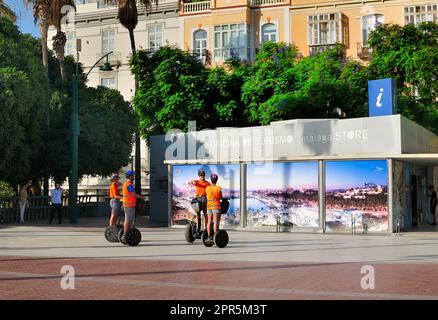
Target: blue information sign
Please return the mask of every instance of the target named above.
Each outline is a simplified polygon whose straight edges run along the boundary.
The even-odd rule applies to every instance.
[[[389,78],[385,78],[387,79],[374,80],[368,81],[369,97],[369,116],[380,116],[396,114],[397,110],[397,94],[396,83],[395,79]]]

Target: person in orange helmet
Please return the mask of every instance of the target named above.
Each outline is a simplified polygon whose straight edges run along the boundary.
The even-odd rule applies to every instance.
[[[221,187],[217,185],[218,177],[216,174],[211,174],[210,180],[212,184],[205,189],[206,193],[207,203],[207,219],[208,217],[206,229],[208,234],[208,238],[213,241],[213,236],[219,231],[219,227],[221,216],[221,204],[222,194]],[[210,232],[212,222],[213,222],[214,234]]]
[[[206,199],[206,193],[205,191],[206,187],[210,186],[209,182],[205,180],[205,171],[203,170],[199,170],[198,173],[199,180],[194,180],[189,183],[195,187],[196,198],[201,205],[200,212],[201,210],[204,216],[205,226],[206,228],[207,220]],[[201,214],[197,214],[197,227],[196,234],[198,237],[200,232],[201,226]]]

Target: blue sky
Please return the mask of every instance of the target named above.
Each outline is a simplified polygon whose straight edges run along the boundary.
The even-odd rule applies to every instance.
[[[354,187],[363,187],[365,182],[371,182],[386,186],[387,184],[387,169],[386,160],[364,160],[360,161],[336,161],[326,162],[326,182],[327,180],[326,188],[327,190],[342,189]]]
[[[266,170],[268,174],[257,174],[255,170],[257,168],[261,169],[262,167],[256,164],[247,164],[248,171],[247,175],[248,183],[248,190],[273,189],[286,189],[290,187],[296,189],[307,188],[311,189],[313,188],[318,189],[318,166],[317,162],[291,162],[289,163],[273,163],[272,171]]]
[[[20,29],[24,33],[29,33],[36,37],[40,36],[38,25],[35,26],[32,12],[32,8],[26,8],[23,0],[5,0],[6,4],[16,13],[17,17],[17,22],[16,22]]]

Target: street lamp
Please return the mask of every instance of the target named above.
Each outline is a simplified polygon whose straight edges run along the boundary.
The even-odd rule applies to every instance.
[[[69,213],[70,223],[78,223],[78,218],[77,189],[78,183],[78,139],[80,132],[80,127],[78,111],[78,89],[79,75],[78,71],[79,53],[81,50],[81,40],[77,38],[76,49],[77,58],[75,74],[73,76],[73,96],[70,128],[71,150],[71,157],[70,161],[71,169],[69,181]],[[114,51],[110,51],[100,58],[90,69],[86,75],[86,79],[93,68],[102,60],[106,57],[106,61],[100,69],[102,71],[111,71],[113,70],[108,60],[108,56]]]

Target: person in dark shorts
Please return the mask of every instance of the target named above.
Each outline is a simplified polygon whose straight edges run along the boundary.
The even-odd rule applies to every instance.
[[[432,217],[432,221],[431,225],[434,226],[436,226],[436,210],[438,202],[437,195],[433,185],[431,185],[429,186],[429,190],[431,193],[430,198],[431,196],[430,205],[431,213]]]

